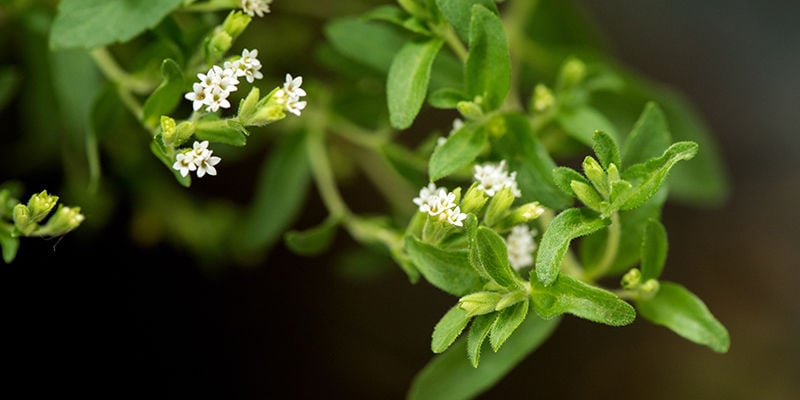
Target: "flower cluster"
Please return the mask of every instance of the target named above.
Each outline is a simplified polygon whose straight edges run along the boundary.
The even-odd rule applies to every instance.
[[[508,187],[515,197],[521,197],[521,192],[517,186],[516,177],[516,172],[508,172],[505,160],[497,164],[491,163],[486,163],[482,165],[474,165],[474,180],[478,183],[478,187],[484,191],[487,195],[491,197],[504,188]]]
[[[231,104],[228,100],[229,95],[236,90],[239,83],[238,77],[246,77],[249,83],[264,76],[260,72],[261,64],[257,57],[258,51],[244,49],[240,58],[234,61],[224,62],[224,68],[216,65],[209,69],[207,73],[197,73],[199,82],[194,83],[192,92],[187,93],[184,97],[193,102],[193,108],[196,112],[204,106],[206,111],[215,112],[222,108],[230,108]]]
[[[307,101],[301,101],[300,98],[306,96],[305,90],[300,87],[303,81],[302,76],[294,77],[287,73],[285,78],[285,82],[282,89],[278,90],[275,95],[279,102],[285,105],[286,110],[300,117],[302,110],[306,107]]]
[[[186,177],[190,171],[196,171],[197,178],[202,178],[205,174],[212,175],[216,175],[216,170],[215,166],[221,161],[221,157],[213,156],[213,151],[208,148],[209,141],[199,142],[195,141],[192,149],[187,149],[182,152],[177,154],[173,166],[174,169],[180,172],[181,176]]]
[[[517,270],[533,265],[533,253],[537,247],[532,237],[538,232],[535,229],[531,231],[527,225],[521,224],[513,227],[510,233],[505,240],[508,254],[508,259],[512,267]]]
[[[269,4],[273,1],[271,0],[241,0],[241,7],[243,11],[252,17],[256,15],[259,17],[263,17],[264,14],[270,12]]]
[[[428,187],[424,187],[419,191],[419,196],[413,199],[413,202],[419,207],[419,211],[434,216],[455,226],[459,227],[463,226],[463,220],[467,218],[467,214],[461,212],[460,208],[456,203],[456,195],[443,187],[438,187],[433,183],[429,183]]]

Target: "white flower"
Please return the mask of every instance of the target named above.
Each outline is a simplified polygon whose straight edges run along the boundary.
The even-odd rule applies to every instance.
[[[307,103],[306,101],[298,101],[298,99],[290,97],[286,104],[286,110],[300,117],[302,110],[306,107]]]
[[[507,249],[509,262],[514,269],[518,270],[533,265],[533,253],[536,249],[536,245],[532,237],[537,234],[536,230],[530,230],[527,225],[522,224],[513,227],[511,232],[505,240]]]
[[[427,187],[423,187],[419,192],[419,196],[413,199],[413,202],[419,207],[419,211],[434,216],[440,214],[443,210],[455,207],[454,201],[456,196],[452,193],[448,193],[447,189],[443,187],[438,187],[433,183],[429,183]],[[453,205],[447,203],[449,198]]]
[[[446,209],[445,213],[447,217],[447,221],[451,224],[455,226],[461,227],[463,226],[463,222],[467,217],[467,213],[462,213],[459,206],[454,207],[456,208]]]
[[[521,193],[517,186],[516,177],[516,172],[509,173],[506,168],[506,163],[504,159],[498,164],[488,163],[481,165],[475,165],[474,170],[474,179],[479,184],[478,187],[484,191],[489,197],[493,196],[505,187],[509,188],[515,197],[521,197]]]
[[[197,171],[198,178],[202,178],[205,174],[216,175],[216,170],[214,166],[218,164],[221,160],[221,158],[216,156],[212,156],[213,152],[212,150],[208,149],[209,142],[205,141],[201,142],[195,141],[193,145],[193,149],[188,153],[193,157],[193,161]]]
[[[205,88],[201,83],[193,83],[193,92],[187,93],[184,97],[189,100],[193,102],[193,106],[194,112],[198,110],[206,104],[206,100],[207,96]]]
[[[225,68],[234,71],[236,77],[240,77],[244,76],[249,83],[255,82],[253,80],[263,78],[263,75],[260,71],[262,65],[257,58],[258,52],[257,48],[251,51],[246,49],[244,49],[240,58],[232,62],[229,61],[224,64]]]
[[[190,171],[194,171],[197,169],[197,165],[195,163],[194,152],[188,151],[190,152],[178,153],[175,158],[175,162],[172,168],[180,172],[181,176],[186,177]]]
[[[241,7],[243,11],[252,17],[256,15],[259,17],[263,17],[264,14],[270,12],[269,4],[273,1],[271,0],[241,0]]]
[[[289,74],[287,72],[285,79],[283,90],[288,94],[290,98],[294,97],[297,98],[301,97],[306,96],[306,92],[300,87],[303,81],[302,75],[294,78]]]

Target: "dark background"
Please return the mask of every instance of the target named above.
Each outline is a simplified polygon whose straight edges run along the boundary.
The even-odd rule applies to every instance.
[[[87,241],[76,232],[59,241],[24,240],[16,263],[0,267],[0,397],[22,389],[26,397],[57,393],[97,397],[305,398],[402,398],[413,375],[428,361],[431,328],[454,299],[423,283],[411,286],[397,268],[387,264],[388,273],[371,279],[345,279],[332,261],[336,255],[300,259],[277,247],[266,264],[258,268],[211,271],[199,268],[190,256],[168,246],[138,248],[128,239],[128,216],[122,211],[103,232],[102,240]],[[626,328],[611,328],[567,317],[550,340],[482,398],[800,399],[800,302],[796,296],[800,264],[800,170],[797,166],[800,93],[800,5],[791,1],[607,1],[580,1],[619,58],[633,68],[686,94],[706,119],[721,149],[733,183],[730,199],[719,209],[698,209],[669,204],[664,211],[664,222],[671,241],[665,279],[680,282],[700,296],[731,333],[731,352],[721,356],[641,320]],[[336,249],[353,245],[341,234]],[[319,204],[312,195],[308,207]]]

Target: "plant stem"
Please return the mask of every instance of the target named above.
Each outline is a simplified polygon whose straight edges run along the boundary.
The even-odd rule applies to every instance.
[[[611,214],[611,223],[608,228],[608,235],[603,255],[596,268],[589,271],[587,271],[586,278],[591,281],[592,281],[606,274],[611,266],[617,255],[620,243],[621,232],[621,228],[618,211]]]
[[[106,48],[102,47],[92,50],[90,53],[96,64],[106,78],[129,91],[140,94],[148,93],[153,89],[153,85],[143,80],[135,78],[121,68],[116,62]]]
[[[447,28],[442,30],[440,33],[441,36],[452,50],[458,58],[462,63],[466,62],[468,54],[468,51],[466,47],[457,35],[454,30],[451,26],[447,25]]]
[[[307,140],[307,148],[311,169],[318,189],[323,202],[326,206],[331,214],[337,217],[346,218],[351,214],[341,196],[331,171],[330,162],[324,144],[324,130],[315,125],[310,131]]]

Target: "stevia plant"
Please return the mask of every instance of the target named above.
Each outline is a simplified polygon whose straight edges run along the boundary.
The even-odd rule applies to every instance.
[[[723,201],[727,183],[710,136],[682,97],[625,69],[605,52],[569,3],[560,1],[399,0],[356,15],[326,19],[315,59],[326,71],[305,80],[294,72],[274,72],[280,64],[269,56],[269,47],[243,47],[236,44],[261,20],[281,19],[266,0],[169,0],[134,3],[120,0],[61,0],[48,33],[53,54],[101,73],[76,82],[95,89],[77,100],[81,114],[76,129],[87,151],[82,181],[85,194],[101,193],[112,177],[136,182],[128,195],[137,199],[139,216],[160,227],[165,240],[192,251],[200,260],[251,263],[259,260],[280,240],[298,255],[325,255],[341,230],[368,249],[391,258],[413,284],[429,284],[453,296],[453,304],[432,329],[431,349],[436,355],[411,383],[408,398],[471,398],[487,389],[548,339],[565,314],[612,326],[629,325],[637,315],[721,354],[729,349],[729,334],[698,297],[682,285],[660,279],[667,260],[667,232],[660,213],[667,201],[706,205]],[[270,149],[248,206],[232,206],[174,186],[192,187],[192,177],[223,176],[229,159],[234,163],[250,140]],[[82,221],[79,209],[60,208],[51,219],[70,223],[37,225],[55,200],[44,191],[25,206],[3,200],[6,222],[0,236],[6,262],[13,260],[17,235],[64,234]],[[360,169],[383,197],[385,212],[380,215],[353,210],[339,184],[352,169]],[[312,180],[328,215],[314,228],[292,229]],[[122,128],[138,135],[124,152],[117,149],[110,131]],[[284,80],[262,95],[259,83],[276,78]],[[163,165],[157,170],[138,156],[148,152]],[[307,62],[308,54],[292,49],[296,66]],[[298,31],[317,22],[310,18],[291,26]],[[111,161],[100,165],[101,142]],[[24,3],[11,11],[34,13]],[[434,117],[436,124],[422,123],[420,115]],[[300,1],[294,11],[313,13]],[[272,43],[272,37],[250,43]]]

